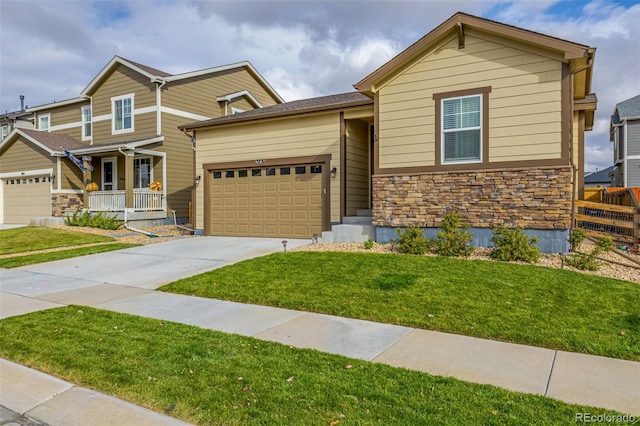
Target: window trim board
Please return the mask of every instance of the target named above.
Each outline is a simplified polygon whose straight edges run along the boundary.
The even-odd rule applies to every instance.
[[[435,102],[435,166],[454,166],[462,164],[485,164],[489,163],[489,94],[492,90],[491,86],[487,86],[478,88],[437,93],[432,94]],[[442,100],[452,98],[458,98],[472,96],[481,94],[481,133],[480,137],[481,141],[480,157],[480,161],[443,162],[442,137]]]

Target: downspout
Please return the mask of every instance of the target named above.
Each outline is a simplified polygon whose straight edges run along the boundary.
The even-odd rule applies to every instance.
[[[157,111],[156,115],[157,125],[157,134],[158,136],[162,134],[162,127],[161,94],[161,89],[167,84],[167,80],[155,80],[156,86],[156,105]]]
[[[570,139],[569,148],[569,155],[570,165],[572,169],[572,189],[571,212],[571,228],[573,229],[575,222],[576,209],[575,205],[576,201],[576,196],[578,181],[578,168],[574,161],[574,156],[573,158],[574,151],[573,147],[574,143],[573,125],[574,115],[574,111],[573,107],[574,103],[573,95],[574,89],[574,78],[577,73],[592,67],[593,63],[593,58],[591,57],[588,61],[586,66],[582,67],[570,72],[571,80],[570,94],[571,108],[571,120],[569,128]]]

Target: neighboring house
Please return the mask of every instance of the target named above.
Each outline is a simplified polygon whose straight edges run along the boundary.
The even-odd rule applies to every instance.
[[[585,188],[609,187],[612,183],[612,178],[614,170],[614,165],[607,168],[597,172],[591,173],[584,177],[584,184]]]
[[[196,171],[204,177],[195,192],[195,226],[208,235],[242,235],[310,238],[357,214],[358,210],[371,208],[378,242],[396,238],[396,228],[417,225],[433,236],[445,213],[456,212],[471,225],[478,244],[489,244],[491,228],[503,224],[522,227],[541,238],[540,247],[547,252],[561,252],[567,249],[566,239],[571,226],[573,199],[582,195],[583,187],[584,130],[591,130],[597,99],[591,92],[591,77],[595,48],[461,13],[456,14],[354,86],[359,92],[309,99],[181,126],[196,137]]]
[[[203,120],[230,114],[235,110],[246,110],[282,103],[282,99],[249,62],[245,62],[174,75],[116,56],[105,66],[76,98],[26,109],[35,119],[35,130],[14,129],[0,144],[0,223],[28,222],[31,217],[62,217],[81,208],[115,213],[130,220],[171,218],[175,212],[180,223],[188,221],[195,176],[193,165],[194,148],[191,139],[176,127],[186,120]],[[86,188],[91,181],[98,185],[98,191],[88,192]],[[154,191],[149,187],[152,182],[160,182],[163,189]],[[81,165],[76,165],[64,150],[69,151]]]
[[[20,95],[21,105],[21,111],[6,112],[5,114],[0,114],[0,142],[6,138],[15,128],[25,128],[30,129],[34,127],[33,118],[33,113],[25,111],[24,102],[24,95]]]
[[[610,128],[610,141],[614,143],[614,160],[613,187],[640,187],[640,95],[631,98],[617,104],[611,117]]]

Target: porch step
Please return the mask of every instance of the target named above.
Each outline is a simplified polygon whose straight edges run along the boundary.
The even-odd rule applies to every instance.
[[[372,210],[370,209],[358,209],[356,214],[360,217],[372,217]]]
[[[338,224],[332,226],[332,243],[355,242],[365,242],[370,238],[375,239],[376,235],[376,227],[370,224]],[[324,240],[325,234],[323,231],[323,242],[328,242]]]
[[[351,216],[349,217],[344,217],[342,221],[343,224],[364,225],[371,225],[372,223],[372,217],[370,216]]]

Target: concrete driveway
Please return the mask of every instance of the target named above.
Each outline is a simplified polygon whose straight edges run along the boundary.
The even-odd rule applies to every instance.
[[[53,300],[51,296],[47,297],[42,296],[75,291],[81,291],[90,287],[100,291],[120,293],[124,291],[128,292],[142,289],[152,290],[181,278],[185,278],[244,260],[276,252],[283,251],[282,240],[273,238],[209,237],[197,237],[170,241],[123,250],[68,259],[11,269],[0,269],[0,290],[2,294],[0,309],[0,317],[8,317],[20,298]],[[287,249],[310,243],[309,240],[288,240]]]

